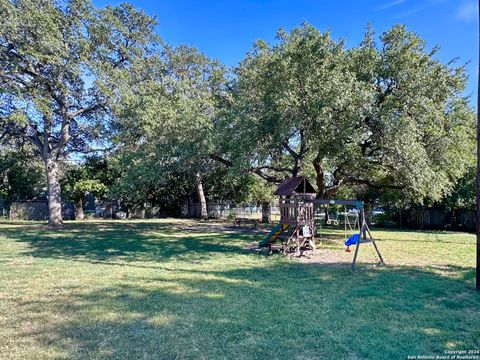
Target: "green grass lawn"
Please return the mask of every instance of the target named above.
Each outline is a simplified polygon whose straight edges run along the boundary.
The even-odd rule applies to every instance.
[[[58,232],[37,223],[0,223],[0,359],[80,358],[85,359],[115,358],[139,359],[406,359],[408,355],[433,355],[456,349],[480,349],[480,294],[474,291],[475,236],[469,233],[373,231],[387,266],[376,267],[371,244],[362,245],[359,260],[359,271],[351,275],[348,262],[354,254],[343,252],[341,232],[332,231],[321,246],[319,261],[290,259],[278,255],[266,256],[246,250],[247,245],[262,238],[260,233],[240,233],[209,224],[167,219],[148,221],[108,221],[68,223]],[[332,257],[338,261],[327,264],[320,263],[322,254]]]

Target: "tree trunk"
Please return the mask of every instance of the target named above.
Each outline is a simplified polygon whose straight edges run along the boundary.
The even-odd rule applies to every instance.
[[[193,195],[189,195],[188,202],[188,217],[191,218],[195,217],[196,213],[194,207]]]
[[[313,160],[313,164],[316,174],[316,183],[318,191],[317,192],[317,198],[321,199],[325,198],[325,189],[324,178],[325,176],[323,168],[321,164],[320,155],[316,155],[318,156]]]
[[[131,219],[145,219],[146,208],[146,204],[144,203],[140,205],[135,205],[128,208],[128,218]]]
[[[373,217],[373,204],[371,201],[367,200],[365,200],[364,203],[364,212],[365,220],[368,226],[371,226]]]
[[[262,205],[262,223],[270,223],[271,221],[271,206],[270,202],[262,202],[261,207]]]
[[[60,225],[64,222],[62,220],[61,201],[61,193],[58,170],[58,162],[54,159],[47,158],[46,163],[47,186],[49,217],[48,221],[49,225]]]
[[[198,197],[200,205],[200,212],[199,217],[202,219],[208,219],[208,215],[207,206],[206,200],[203,188],[202,179],[200,174],[196,172],[195,177],[195,183]]]
[[[79,198],[75,203],[75,220],[84,220],[85,218],[83,206],[83,198]]]

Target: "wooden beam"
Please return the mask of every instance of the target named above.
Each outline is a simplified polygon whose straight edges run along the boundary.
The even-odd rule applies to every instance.
[[[359,210],[364,208],[364,204],[363,201],[355,200],[339,200],[331,199],[333,200],[323,199],[313,199],[307,201],[315,204],[336,205],[349,205],[354,206]]]
[[[374,246],[376,252],[379,258],[381,264],[384,264],[384,261],[382,256],[380,252],[372,235],[368,226],[369,225],[365,223],[365,226],[371,241]]]
[[[351,267],[351,271],[354,272],[356,269],[356,262],[358,254],[360,243],[362,242],[362,238],[365,234],[365,227],[366,223],[364,214],[364,210],[365,209],[361,208],[360,213],[360,227],[359,232],[360,230],[360,236],[358,242],[355,247],[354,257],[353,258]]]
[[[476,225],[476,237],[477,235],[476,244],[476,287],[477,291],[480,291],[480,73],[479,71],[477,94],[477,194]],[[480,6],[479,8],[479,15],[478,13],[480,19]],[[478,65],[480,71],[480,60]],[[479,1],[479,6],[480,4],[480,0]],[[479,32],[480,34],[480,27]],[[480,48],[479,51],[480,54]]]

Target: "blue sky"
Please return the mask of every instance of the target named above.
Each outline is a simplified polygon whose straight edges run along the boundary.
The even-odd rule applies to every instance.
[[[176,45],[183,44],[194,46],[210,57],[215,58],[230,66],[237,64],[245,55],[255,40],[262,39],[272,42],[278,29],[282,27],[288,30],[306,21],[323,31],[330,30],[335,38],[345,38],[347,46],[354,46],[360,41],[367,23],[370,22],[378,34],[398,23],[406,24],[409,29],[418,33],[426,40],[429,47],[439,45],[441,49],[438,57],[444,62],[458,57],[461,64],[471,62],[467,67],[469,81],[466,93],[476,96],[476,85],[478,57],[478,33],[477,0],[366,0],[362,1],[306,0],[246,0],[226,1],[162,0],[158,1],[130,0],[134,5],[145,10],[148,14],[156,16],[159,23],[158,32],[166,42]],[[97,6],[114,5],[121,1],[93,0]],[[472,103],[476,102],[474,97]]]

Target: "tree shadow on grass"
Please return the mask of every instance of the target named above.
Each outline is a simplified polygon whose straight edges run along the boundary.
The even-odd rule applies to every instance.
[[[370,229],[373,231],[397,232],[400,233],[418,233],[436,235],[453,235],[457,234],[470,235],[474,235],[474,233],[463,231],[441,230],[419,229],[399,228],[377,227],[374,226]]]
[[[67,358],[112,358],[209,359],[224,358],[251,359],[255,358],[400,359],[412,355],[426,355],[443,354],[446,349],[475,349],[480,347],[480,330],[477,317],[480,306],[480,296],[462,280],[423,269],[408,267],[366,268],[353,276],[346,269],[290,262],[276,262],[264,267],[216,271],[187,270],[174,274],[159,274],[155,272],[100,288],[86,291],[74,290],[67,296],[50,295],[46,298],[18,304],[21,322],[32,322],[31,314],[40,315],[34,321],[39,322],[32,329],[18,334],[18,337],[34,338],[36,343],[47,348],[55,345]],[[471,269],[455,267],[445,269],[456,274],[468,273]]]
[[[164,223],[141,223],[100,222],[96,223],[67,224],[60,230],[53,230],[44,226],[32,225],[19,226],[3,229],[3,233],[9,238],[29,245],[24,254],[42,258],[55,258],[75,260],[85,260],[95,262],[120,260],[124,262],[139,261],[149,261],[160,262],[168,259],[179,258],[194,260],[201,260],[219,253],[234,253],[248,254],[241,244],[256,238],[258,234],[217,233],[215,229],[209,234],[206,230],[201,233],[189,232],[174,224]]]
[[[169,223],[105,223],[66,224],[61,232],[29,225],[4,229],[7,238],[29,245],[23,254],[41,258],[64,259],[105,264],[129,264],[127,276],[109,278],[107,286],[92,285],[90,278],[83,279],[78,287],[66,288],[61,282],[40,295],[25,300],[22,295],[12,294],[11,321],[1,325],[5,331],[15,328],[6,346],[14,348],[20,344],[30,344],[35,351],[49,351],[55,348],[63,358],[154,358],[158,359],[209,358],[284,358],[395,359],[415,355],[443,354],[445,349],[474,349],[480,347],[480,330],[478,323],[480,296],[472,290],[473,272],[471,268],[445,266],[441,268],[389,267],[374,268],[359,263],[360,271],[352,275],[344,264],[323,265],[288,261],[275,258],[236,268],[225,266],[225,271],[209,270],[195,265],[196,261],[224,254],[250,254],[243,245],[256,239],[256,234],[191,232]],[[159,272],[156,267],[149,269],[148,262],[162,262],[167,260],[184,260],[169,271]],[[98,271],[107,277],[108,270]],[[42,357],[41,352],[30,357]]]
[[[449,244],[462,245],[470,245],[474,246],[475,238],[473,237],[469,240],[448,240],[447,236],[451,237],[457,235],[463,236],[472,234],[461,232],[434,230],[421,230],[399,229],[373,228],[371,229],[373,238],[377,241],[379,240],[383,242],[394,242],[400,241],[396,238],[395,239],[396,234],[404,234],[402,235],[413,234],[412,238],[403,238],[399,240],[403,242],[420,243]],[[335,232],[331,231],[326,231],[317,236],[319,239],[334,240],[344,240],[352,233],[348,230],[346,236],[342,229],[336,229]],[[380,232],[385,232],[392,233],[388,236],[377,234]],[[435,238],[428,238],[424,235],[435,235]],[[417,237],[421,234],[422,238]]]

